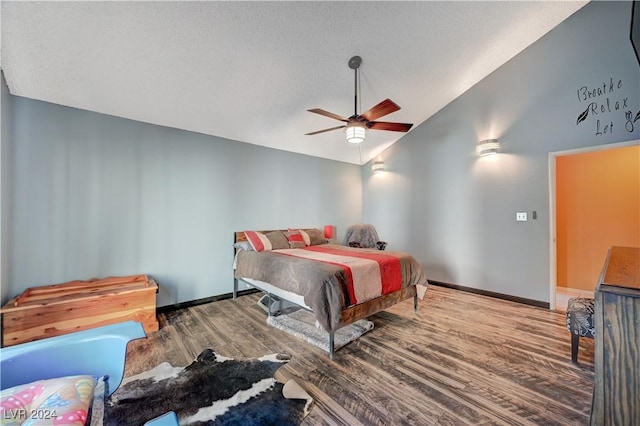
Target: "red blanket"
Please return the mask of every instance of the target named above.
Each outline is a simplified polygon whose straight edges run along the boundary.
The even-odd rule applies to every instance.
[[[360,303],[402,289],[402,273],[399,257],[388,255],[378,251],[357,251],[338,248],[326,245],[308,246],[303,249],[295,249],[280,251],[281,254],[307,259],[337,266],[344,270],[346,277],[346,286],[349,296],[348,306]]]

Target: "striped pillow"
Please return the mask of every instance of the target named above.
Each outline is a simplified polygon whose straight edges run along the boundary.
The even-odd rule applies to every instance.
[[[272,245],[270,240],[262,233],[254,231],[244,231],[245,235],[250,244],[254,251],[259,252],[264,251],[268,251],[272,250]]]
[[[302,230],[298,229],[293,229],[289,228],[289,233],[295,233],[295,232],[299,233],[302,237],[302,241],[304,242],[305,246],[307,246],[311,245],[311,240],[308,233]],[[289,240],[290,242],[292,241],[290,240]]]
[[[296,230],[290,230],[289,232],[285,232],[285,236],[287,237],[289,243],[289,247],[292,248],[303,248],[307,245],[303,237],[303,235],[300,231]]]

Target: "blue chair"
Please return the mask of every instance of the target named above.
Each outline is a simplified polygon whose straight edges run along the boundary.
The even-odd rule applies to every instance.
[[[21,344],[0,349],[0,389],[5,389],[41,380],[77,375],[108,376],[109,396],[118,388],[123,379],[127,344],[132,340],[146,337],[143,327],[139,322],[130,321]],[[176,413],[170,412],[145,424],[149,426],[178,426]]]

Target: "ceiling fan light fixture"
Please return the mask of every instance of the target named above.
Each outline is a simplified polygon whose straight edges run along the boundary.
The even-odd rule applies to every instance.
[[[346,142],[353,144],[358,144],[364,142],[366,137],[366,133],[367,129],[364,123],[358,122],[353,122],[348,124],[345,128]]]

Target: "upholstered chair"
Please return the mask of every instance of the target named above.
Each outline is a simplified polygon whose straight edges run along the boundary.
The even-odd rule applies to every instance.
[[[568,330],[571,334],[571,358],[573,363],[577,363],[579,342],[579,337],[585,337],[594,338],[594,299],[586,298],[569,298],[566,316],[566,325]]]
[[[387,242],[379,240],[378,234],[374,226],[370,224],[356,224],[348,227],[346,231],[343,244],[351,247],[362,248],[376,248],[379,250],[383,250],[386,248]]]

